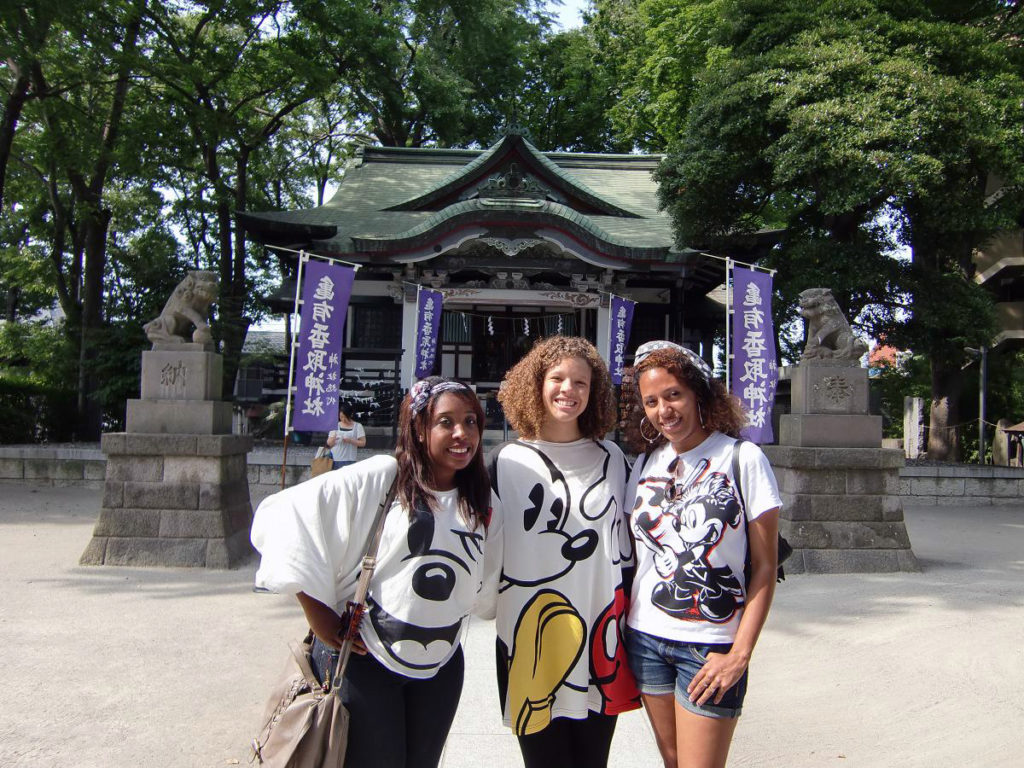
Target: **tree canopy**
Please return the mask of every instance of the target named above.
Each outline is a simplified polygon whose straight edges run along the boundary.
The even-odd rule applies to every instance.
[[[662,203],[671,211],[681,243],[709,245],[764,227],[784,228],[781,245],[772,262],[781,269],[782,297],[789,302],[809,278],[831,287],[850,316],[858,315],[869,329],[929,357],[932,371],[930,456],[947,459],[956,453],[946,427],[954,422],[964,345],[987,345],[995,330],[991,297],[973,281],[973,252],[999,229],[1015,226],[1023,206],[1024,156],[1020,126],[1024,117],[1024,69],[1015,36],[1005,34],[1007,4],[998,0],[972,4],[873,0],[752,0],[726,0],[718,5],[719,20],[704,38],[708,53],[686,106],[684,130],[669,142],[669,155],[660,172]],[[893,262],[889,252],[901,246],[909,250],[909,263]],[[687,14],[706,7],[706,2],[675,2]],[[1004,195],[991,195],[992,178],[1000,178]]]
[[[49,0],[15,0],[0,7],[0,211],[0,281],[8,321],[24,321],[56,303],[64,316],[63,335],[77,362],[73,389],[78,403],[74,427],[79,438],[97,438],[101,429],[123,418],[124,398],[135,395],[143,325],[187,268],[212,269],[220,274],[221,291],[214,328],[224,356],[226,391],[230,391],[247,327],[265,311],[258,298],[277,273],[279,263],[247,245],[234,217],[240,211],[321,204],[328,182],[359,142],[412,146],[489,142],[510,122],[523,123],[553,149],[602,149],[609,146],[601,102],[603,81],[587,70],[588,38],[556,32],[542,4],[533,0],[478,0],[441,4],[429,0],[331,1],[277,0],[113,0],[60,3]]]
[[[84,439],[122,418],[124,398],[135,395],[142,326],[186,269],[212,269],[222,278],[214,332],[225,355],[225,382],[233,381],[246,328],[266,311],[258,298],[278,276],[279,262],[247,244],[234,218],[239,211],[321,205],[331,180],[360,143],[406,146],[486,146],[511,125],[527,131],[540,150],[663,152],[661,196],[682,244],[711,248],[752,232],[773,229],[779,242],[768,264],[778,270],[776,316],[791,316],[800,289],[826,284],[863,330],[928,357],[931,379],[933,456],[951,458],[963,347],[988,343],[994,323],[991,297],[973,281],[973,254],[996,230],[1020,227],[1024,201],[1024,14],[1014,0],[594,0],[581,28],[559,32],[542,0],[317,0],[80,0],[14,0],[0,6],[0,280],[6,320],[24,325],[2,337],[0,366],[20,370],[57,339],[74,364],[73,375],[48,363],[38,365],[76,405],[75,432]],[[27,322],[56,306],[66,319],[58,335]]]

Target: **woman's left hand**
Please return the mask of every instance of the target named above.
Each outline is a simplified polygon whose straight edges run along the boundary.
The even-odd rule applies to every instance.
[[[703,705],[710,701],[715,705],[720,704],[726,692],[738,682],[747,668],[748,660],[739,654],[710,652],[707,656],[705,664],[694,677],[687,689],[690,701],[699,705]]]

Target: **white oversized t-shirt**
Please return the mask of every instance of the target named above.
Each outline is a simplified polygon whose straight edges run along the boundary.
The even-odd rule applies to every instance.
[[[369,652],[388,669],[411,678],[430,678],[457,650],[484,578],[485,528],[468,526],[458,508],[458,491],[435,492],[437,506],[433,513],[418,509],[412,519],[397,499],[388,513],[367,598],[367,610],[359,629]],[[250,539],[262,557],[255,586],[287,594],[303,592],[341,613],[354,594],[377,510],[398,470],[394,457],[379,456],[324,474],[266,498],[256,511]],[[490,525],[489,534],[496,536],[500,528]]]
[[[747,543],[747,527],[732,471],[733,438],[716,431],[695,448],[678,455],[669,443],[661,446],[645,459],[639,456],[630,479],[632,506],[629,526],[636,542],[637,568],[627,626],[651,635],[678,641],[706,644],[732,644],[747,596],[744,572]],[[782,506],[774,474],[761,449],[752,443],[741,443],[739,456],[742,496],[747,521],[754,520],[763,513]]]
[[[539,732],[558,716],[584,720],[590,711],[612,715],[639,707],[639,697],[622,642],[626,604],[624,572],[632,569],[632,549],[624,501],[628,466],[620,449],[611,442],[583,439],[568,443],[518,440],[501,446],[491,461],[492,515],[502,519],[504,561],[498,588],[496,627],[502,653],[509,661],[507,690],[502,719],[520,735]]]

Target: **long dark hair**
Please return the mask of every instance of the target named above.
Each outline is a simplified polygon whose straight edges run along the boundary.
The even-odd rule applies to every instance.
[[[458,493],[460,510],[474,529],[480,522],[486,527],[489,518],[490,496],[490,483],[483,456],[483,439],[484,413],[475,393],[466,385],[438,376],[431,376],[418,383],[401,402],[398,435],[395,454],[398,465],[398,496],[410,514],[417,506],[431,510],[436,509],[436,498],[432,489],[434,484],[433,469],[427,452],[426,437],[438,397],[443,394],[452,394],[471,406],[476,416],[480,437],[475,455],[467,468],[455,472],[455,483]],[[421,404],[417,398],[414,410],[414,391],[421,395],[426,392],[426,400]],[[441,383],[462,384],[456,388],[437,388]]]

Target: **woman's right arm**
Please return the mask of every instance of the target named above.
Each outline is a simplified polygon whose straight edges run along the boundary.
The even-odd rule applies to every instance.
[[[307,622],[314,633],[324,644],[336,649],[340,648],[341,644],[340,632],[342,628],[342,621],[337,612],[323,603],[309,596],[303,592],[298,592],[296,596],[304,612]]]

